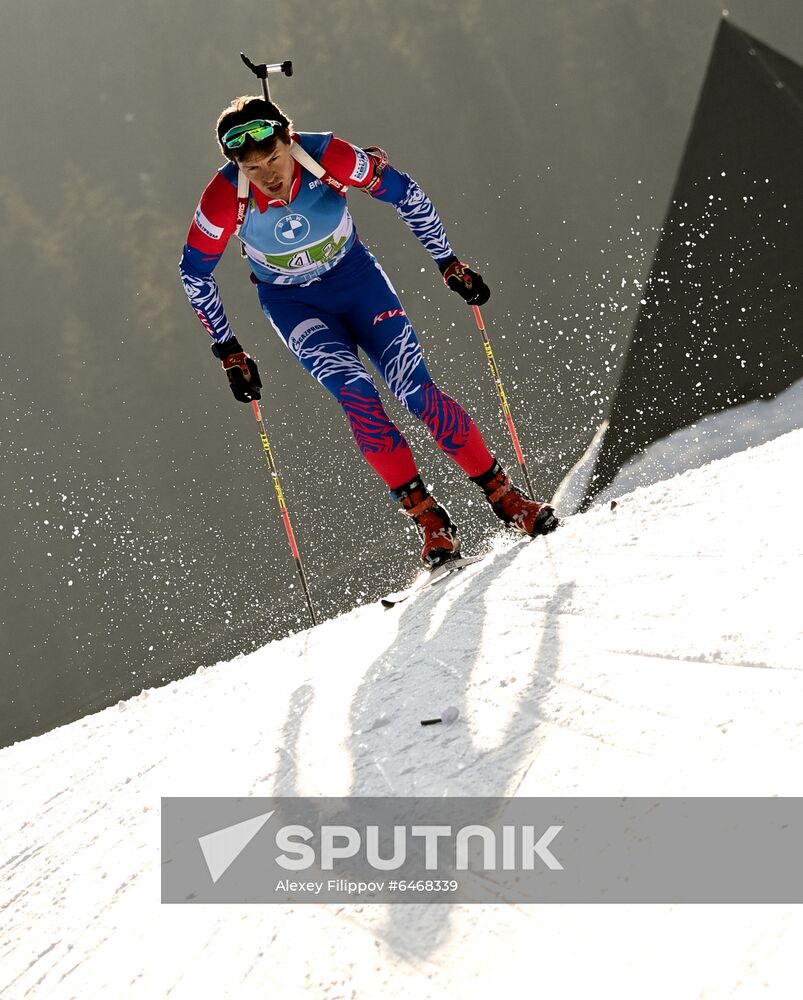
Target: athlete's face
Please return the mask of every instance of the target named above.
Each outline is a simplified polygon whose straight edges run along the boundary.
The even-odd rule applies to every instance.
[[[272,199],[289,200],[294,173],[294,161],[290,151],[290,146],[279,140],[272,152],[267,154],[254,151],[238,163],[240,167],[251,182],[263,193]]]

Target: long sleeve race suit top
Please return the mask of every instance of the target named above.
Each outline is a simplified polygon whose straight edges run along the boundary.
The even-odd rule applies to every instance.
[[[438,264],[453,255],[442,224],[430,199],[412,178],[387,164],[378,176],[376,160],[361,149],[328,133],[294,133],[292,138],[324,168],[328,175],[344,186],[339,192],[294,161],[294,174],[289,202],[269,198],[251,184],[248,205],[239,233],[255,281],[290,286],[308,283],[335,267],[345,257],[358,238],[346,200],[346,187],[366,188],[373,197],[393,204],[409,228]],[[181,279],[191,304],[212,339],[221,346],[234,337],[213,274],[230,238],[237,230],[239,167],[230,161],[220,169],[204,191],[189,230],[180,265]]]

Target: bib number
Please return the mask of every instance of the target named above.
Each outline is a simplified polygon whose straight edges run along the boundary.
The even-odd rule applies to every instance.
[[[313,263],[308,252],[302,251],[290,258],[288,263],[291,268],[309,268]]]

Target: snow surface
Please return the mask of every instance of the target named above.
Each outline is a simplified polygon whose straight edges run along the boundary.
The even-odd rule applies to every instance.
[[[627,462],[618,472],[613,482],[595,498],[595,504],[603,503],[640,487],[651,485],[675,475],[743,450],[763,444],[795,428],[803,427],[803,380],[800,380],[770,400],[755,400],[712,414],[704,415],[692,425],[681,428],[652,444]],[[585,453],[560,484],[551,500],[560,514],[574,513],[587,492],[595,461],[601,447],[607,424],[607,419],[599,428]]]
[[[800,476],[803,429],[762,445],[622,496],[613,511],[606,504],[567,521],[557,534],[534,542],[507,542],[490,558],[391,612],[369,605],[299,634],[0,752],[3,793],[0,997],[126,997],[475,997],[533,992],[548,997],[798,997],[803,908],[794,906],[440,905],[162,906],[160,900],[160,795],[803,795],[803,664],[800,617]],[[455,725],[422,728],[419,722],[453,704],[461,710]]]

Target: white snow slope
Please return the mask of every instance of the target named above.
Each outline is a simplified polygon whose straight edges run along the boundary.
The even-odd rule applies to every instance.
[[[47,998],[462,997],[527,994],[616,998],[798,996],[803,906],[435,905],[164,906],[160,904],[160,795],[803,795],[803,676],[798,569],[803,541],[800,478],[803,429],[765,444],[622,497],[613,512],[607,505],[572,519],[551,538],[505,546],[491,558],[392,612],[373,605],[0,752],[4,820],[0,837],[0,997]],[[422,728],[419,721],[452,704],[461,710],[457,724]]]

